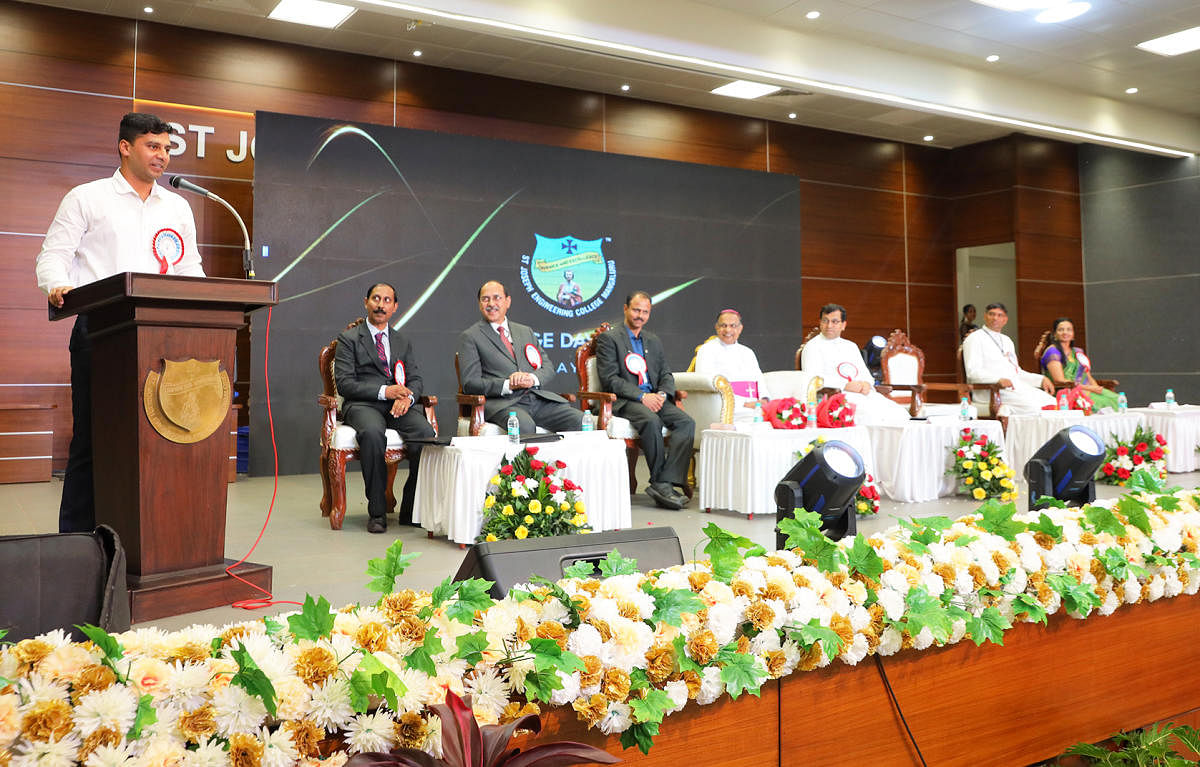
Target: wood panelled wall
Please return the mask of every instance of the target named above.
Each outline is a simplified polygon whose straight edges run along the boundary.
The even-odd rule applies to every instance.
[[[115,138],[119,117],[132,109],[151,111],[175,123],[213,126],[200,158],[194,132],[185,136],[190,148],[171,162],[170,172],[193,176],[238,207],[251,226],[253,161],[231,162],[241,130],[253,136],[253,111],[259,109],[790,174],[800,179],[802,239],[795,252],[802,280],[802,304],[794,325],[798,339],[816,323],[818,306],[833,301],[849,309],[849,337],[858,342],[900,326],[925,352],[929,379],[953,380],[957,323],[954,248],[1016,240],[1021,350],[1029,356],[1036,331],[1061,312],[1083,324],[1078,182],[1074,146],[1018,135],[952,151],[394,61],[12,2],[0,4],[0,274],[9,285],[0,304],[0,402],[55,403],[55,467],[63,467],[70,430],[68,323],[48,324],[44,298],[34,283],[33,262],[60,198],[73,185],[110,174],[116,165]],[[221,208],[191,197],[206,274],[240,277],[240,235],[231,217]],[[244,341],[239,348],[238,390],[245,396],[249,349]],[[766,368],[790,367],[791,360],[761,360]]]

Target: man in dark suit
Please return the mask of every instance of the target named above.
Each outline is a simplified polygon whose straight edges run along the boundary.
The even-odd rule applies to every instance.
[[[650,484],[645,493],[660,507],[681,510],[687,503],[687,497],[676,489],[686,487],[687,469],[692,456],[695,422],[676,405],[675,381],[667,363],[661,341],[655,334],[642,330],[651,313],[651,298],[646,292],[638,291],[628,297],[624,306],[624,324],[597,337],[596,350],[597,368],[601,386],[618,397],[613,407],[614,414],[627,418],[638,433],[650,472]],[[672,448],[666,451],[662,434],[664,424],[671,432]]]
[[[458,351],[461,386],[464,393],[486,396],[485,418],[505,430],[509,413],[516,411],[522,434],[533,434],[536,425],[552,431],[580,430],[582,414],[558,394],[541,388],[543,380],[553,379],[554,370],[529,327],[508,320],[506,315],[512,301],[504,286],[496,281],[488,281],[478,290],[479,309],[483,319],[462,332],[459,338]]]
[[[408,478],[404,486],[399,512],[400,524],[412,524],[412,510],[422,445],[409,440],[434,437],[434,431],[415,403],[422,393],[422,380],[409,340],[387,324],[397,308],[395,288],[386,282],[371,285],[364,300],[367,321],[339,335],[334,372],[338,392],[344,398],[343,421],[356,431],[369,515],[368,532],[379,533],[386,532],[386,496],[387,468],[385,463],[386,429],[395,429],[406,443],[409,466]]]

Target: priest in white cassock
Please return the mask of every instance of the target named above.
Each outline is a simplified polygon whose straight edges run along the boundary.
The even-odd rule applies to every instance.
[[[756,418],[754,403],[764,401],[770,397],[755,352],[738,342],[743,328],[740,313],[734,309],[722,309],[715,324],[716,336],[698,347],[694,371],[707,377],[721,375],[729,381],[734,395],[734,422],[750,422]]]
[[[858,347],[852,342],[840,337],[846,326],[846,311],[840,304],[827,304],[820,309],[819,333],[804,344],[801,359],[801,367],[804,372],[822,377],[825,387],[840,388],[846,396],[846,401],[855,407],[854,421],[856,425],[866,425],[908,422],[909,414],[905,407],[874,390],[874,382]]]
[[[1021,370],[1013,341],[1001,332],[1008,320],[1007,308],[1001,303],[993,303],[986,306],[985,327],[971,333],[963,343],[963,359],[968,383],[1000,383],[1003,388],[1000,393],[1001,409],[999,415],[1024,414],[1036,413],[1048,405],[1054,405],[1053,383],[1042,375]],[[987,391],[977,391],[972,394],[978,404],[987,404]]]

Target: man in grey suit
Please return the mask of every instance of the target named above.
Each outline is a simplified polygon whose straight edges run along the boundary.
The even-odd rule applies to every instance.
[[[386,484],[387,480],[385,429],[395,429],[406,443],[409,466],[408,478],[404,486],[399,512],[399,523],[412,525],[412,510],[422,445],[409,440],[433,438],[434,431],[415,403],[422,393],[422,380],[409,339],[389,327],[389,320],[397,309],[395,288],[386,282],[370,286],[364,301],[367,321],[339,334],[334,370],[338,392],[343,398],[343,421],[356,430],[360,462],[368,504],[368,532],[381,533],[387,530]]]
[[[597,368],[601,386],[617,396],[612,412],[629,420],[639,435],[650,472],[650,484],[645,493],[661,507],[678,510],[687,505],[687,497],[676,489],[686,487],[687,469],[692,455],[695,424],[692,418],[676,405],[675,381],[666,360],[662,343],[656,335],[643,329],[651,314],[651,299],[647,293],[638,290],[628,297],[624,306],[624,324],[599,335],[596,344]],[[667,451],[662,434],[664,425],[671,431],[672,447]]]
[[[580,430],[582,413],[556,393],[542,389],[542,381],[553,378],[554,370],[529,327],[508,320],[506,315],[512,301],[504,286],[496,281],[488,281],[481,286],[478,296],[479,308],[483,319],[462,332],[459,338],[458,351],[461,385],[464,393],[486,396],[485,418],[505,429],[510,412],[516,411],[522,434],[533,434],[536,425],[551,431]]]

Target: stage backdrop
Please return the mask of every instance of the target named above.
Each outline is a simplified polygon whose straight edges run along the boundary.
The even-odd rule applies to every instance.
[[[755,349],[764,369],[790,368],[801,329],[799,187],[794,176],[749,171],[397,128],[260,112],[256,115],[255,254],[258,279],[278,280],[281,301],[272,314],[268,340],[266,311],[253,315],[251,474],[267,474],[273,469],[262,361],[269,340],[270,387],[281,474],[316,472],[320,421],[317,353],[351,321],[363,315],[363,296],[372,282],[385,281],[397,286],[399,308],[391,321],[412,339],[428,393],[438,395],[442,433],[452,433],[456,421],[454,359],[458,333],[478,320],[477,290],[486,279],[502,280],[513,299],[509,317],[539,332],[557,376],[542,385],[561,392],[577,390],[573,350],[601,321],[621,322],[624,296],[639,288],[656,297],[648,328],[662,337],[674,370],[685,370],[697,345],[711,335],[718,309],[735,306],[744,316],[743,342]]]

